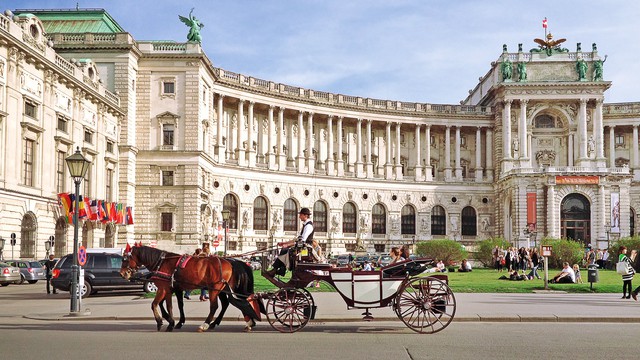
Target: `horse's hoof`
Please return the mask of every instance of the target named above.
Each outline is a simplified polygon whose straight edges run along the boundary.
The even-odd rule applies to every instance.
[[[197,330],[197,332],[200,332],[201,333],[206,331],[207,330],[199,327]]]
[[[157,330],[158,332],[161,331],[161,326],[157,326]]]
[[[176,323],[175,329],[181,329],[183,325],[183,323],[178,323],[177,325]]]
[[[252,328],[248,326],[244,326],[246,327],[243,329],[244,330],[242,331],[247,333],[252,331]]]
[[[172,332],[173,331],[173,327],[166,327],[168,328],[164,331],[168,332]]]

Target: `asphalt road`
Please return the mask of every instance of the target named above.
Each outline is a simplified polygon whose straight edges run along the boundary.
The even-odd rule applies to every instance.
[[[0,359],[165,359],[202,357],[209,359],[323,359],[406,359],[410,360],[427,359],[561,359],[614,359],[636,358],[638,323],[576,322],[454,322],[442,332],[429,335],[415,334],[399,321],[378,321],[369,323],[358,321],[328,322],[310,322],[300,333],[282,334],[275,331],[265,322],[260,323],[252,333],[242,333],[243,323],[236,321],[226,321],[216,330],[205,333],[197,333],[198,322],[188,322],[183,329],[168,333],[155,331],[155,325],[146,308],[140,319],[123,321],[90,319],[84,320],[38,320],[24,317],[28,314],[44,311],[47,304],[66,305],[68,294],[51,295],[51,301],[43,292],[44,284],[0,287]],[[139,297],[140,292],[115,295],[105,293],[97,295],[99,301],[106,306]],[[506,304],[495,303],[484,305],[499,308]],[[635,306],[626,309],[635,313]]]

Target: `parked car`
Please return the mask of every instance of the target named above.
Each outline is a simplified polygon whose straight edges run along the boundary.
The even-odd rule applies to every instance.
[[[12,266],[19,268],[21,276],[19,283],[20,285],[26,281],[30,284],[35,284],[39,280],[45,280],[46,278],[45,269],[40,262],[34,260],[30,261],[26,260],[6,260],[6,262]]]
[[[369,259],[369,255],[359,255],[358,257],[357,255],[354,261],[357,267],[361,267],[364,266],[365,261],[368,261]]]
[[[381,268],[382,267],[389,265],[391,263],[392,259],[390,255],[382,255],[378,261],[378,264]]]
[[[84,272],[84,283],[80,285],[80,293],[83,298],[101,291],[124,290],[142,290],[146,292],[154,292],[158,289],[153,282],[148,279],[149,270],[141,268],[138,272],[132,275],[131,280],[126,280],[119,274],[123,259],[122,255],[115,253],[87,253],[87,263],[83,266]],[[59,260],[53,270],[52,284],[56,289],[64,291],[70,291],[71,283],[71,267],[73,263],[73,254],[68,254]]]
[[[374,254],[376,255],[371,255],[369,258],[370,263],[371,261],[372,266],[376,267],[380,266],[379,263],[381,256],[382,255]]]
[[[12,283],[15,284],[20,282],[21,278],[20,272],[19,268],[12,266],[5,262],[0,262],[0,286],[7,286]]]
[[[349,254],[342,254],[337,257],[336,263],[338,267],[344,267],[349,265],[349,258],[350,258]]]

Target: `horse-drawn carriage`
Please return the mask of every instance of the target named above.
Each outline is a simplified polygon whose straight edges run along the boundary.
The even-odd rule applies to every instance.
[[[268,266],[263,260],[262,275],[279,289],[259,295],[266,301],[266,314],[269,324],[275,329],[281,332],[295,332],[301,330],[309,321],[315,317],[316,307],[312,294],[306,290],[307,285],[315,281],[322,281],[333,287],[340,295],[349,309],[365,309],[363,320],[374,320],[368,309],[391,306],[400,320],[412,330],[421,333],[435,333],[447,327],[454,318],[456,307],[455,297],[448,285],[448,277],[444,274],[431,274],[427,276],[421,275],[433,265],[433,259],[422,259],[408,260],[386,266],[378,270],[370,271],[353,270],[347,267],[338,268],[328,264],[316,263],[294,252],[291,277],[286,283],[269,275],[265,270]]]
[[[180,310],[180,320],[175,328],[180,328],[185,321],[182,306],[182,291],[197,288],[207,288],[210,292],[210,313],[198,330],[203,331],[219,323],[229,302],[239,308],[245,317],[248,331],[260,317],[260,313],[265,313],[270,326],[279,331],[291,333],[301,330],[315,315],[317,307],[312,294],[305,289],[312,281],[322,281],[333,287],[341,296],[349,309],[365,309],[364,320],[372,320],[369,309],[391,306],[396,314],[411,330],[421,333],[435,333],[447,327],[454,318],[456,307],[455,297],[448,285],[447,276],[443,274],[425,274],[433,264],[432,259],[414,259],[392,264],[375,271],[364,271],[332,267],[332,265],[314,262],[297,248],[291,252],[291,277],[286,283],[266,272],[266,257],[263,256],[262,275],[276,286],[278,290],[254,294],[252,268],[241,261],[214,256],[207,258],[193,258],[139,245],[126,251],[120,273],[126,278],[139,266],[144,265],[149,269],[158,288],[152,307],[159,331],[164,317],[169,323],[166,331],[171,331],[175,325],[172,314],[171,293],[176,293]],[[216,320],[212,324],[213,316],[217,310],[217,296],[221,297],[223,308]],[[167,311],[161,305],[166,301]],[[162,312],[162,318],[157,310],[158,306]]]

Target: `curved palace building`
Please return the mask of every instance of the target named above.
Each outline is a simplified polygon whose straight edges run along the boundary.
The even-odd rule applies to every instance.
[[[256,78],[215,67],[198,43],[136,40],[102,9],[72,10],[20,10],[0,16],[0,236],[17,233],[16,251],[23,257],[42,257],[45,240],[55,234],[55,253],[71,252],[73,230],[55,195],[75,189],[63,160],[77,148],[93,163],[80,194],[133,207],[134,224],[83,220],[81,240],[88,247],[118,247],[133,241],[188,253],[203,242],[221,239],[217,250],[239,253],[264,248],[295,236],[299,228],[298,211],[302,206],[312,209],[316,237],[327,252],[340,253],[362,247],[369,252],[388,252],[391,246],[443,238],[454,239],[468,245],[485,238],[502,237],[521,246],[538,244],[541,237],[568,237],[603,248],[614,238],[636,234],[636,210],[640,208],[640,158],[638,146],[640,103],[606,104],[603,99],[611,83],[603,79],[602,60],[595,43],[582,50],[579,43],[572,51],[554,45],[550,38],[533,49],[509,52],[506,44],[477,86],[460,105],[419,103],[329,93]],[[228,239],[219,236],[227,209]]]

